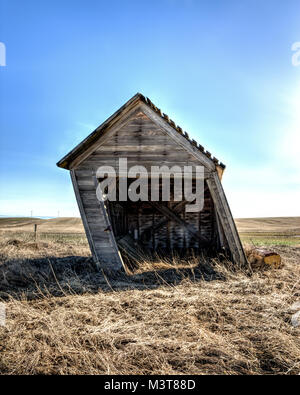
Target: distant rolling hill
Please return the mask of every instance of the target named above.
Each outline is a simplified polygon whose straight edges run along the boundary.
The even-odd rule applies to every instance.
[[[249,218],[235,219],[236,224],[239,232],[244,233],[248,232],[259,233],[264,232],[281,233],[291,233],[300,235],[300,217],[267,217],[265,218]]]
[[[0,231],[19,231],[33,232],[33,224],[38,224],[38,232],[69,233],[83,233],[84,229],[80,218],[67,217],[48,219],[11,217],[13,218],[0,218]],[[270,232],[279,233],[277,232],[288,233],[296,233],[300,235],[300,217],[270,217],[266,218],[249,218],[235,219],[238,230],[242,233],[251,232],[251,233]]]
[[[61,233],[83,233],[84,229],[80,218],[68,217],[55,218],[51,219],[29,218],[24,217],[24,218],[15,217],[13,218],[0,218],[0,231],[16,231],[33,232],[33,224],[38,224],[38,232]]]

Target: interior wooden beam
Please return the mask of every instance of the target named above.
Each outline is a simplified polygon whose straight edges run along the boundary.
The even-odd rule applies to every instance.
[[[150,205],[151,205],[159,211],[166,217],[176,222],[180,225],[184,227],[193,237],[197,237],[200,240],[206,243],[207,243],[207,239],[204,239],[202,235],[200,234],[198,230],[194,230],[189,224],[182,219],[175,213],[167,207],[160,204],[156,202],[149,201]]]
[[[154,231],[160,228],[165,225],[166,225],[169,220],[169,218],[165,217],[155,224],[151,225],[144,229],[141,235],[141,239],[143,239],[143,237],[146,233],[150,231]],[[183,200],[183,201],[178,202],[173,208],[173,212],[178,214],[181,210],[188,202]]]

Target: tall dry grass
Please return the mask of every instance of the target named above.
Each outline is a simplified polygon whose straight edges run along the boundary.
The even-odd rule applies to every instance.
[[[300,250],[292,247],[282,247],[278,250],[284,258],[283,269],[252,272],[246,269],[235,270],[229,262],[207,261],[202,257],[195,257],[188,268],[168,268],[168,262],[163,262],[165,271],[160,271],[156,263],[154,272],[141,272],[153,268],[153,264],[140,270],[138,274],[128,276],[120,272],[109,278],[96,271],[90,258],[87,245],[54,241],[42,242],[37,246],[30,240],[25,238],[14,241],[8,236],[3,235],[0,244],[0,295],[6,306],[7,318],[6,327],[0,327],[0,372],[10,374],[226,374],[300,374],[300,330],[291,325],[291,304],[300,299]]]

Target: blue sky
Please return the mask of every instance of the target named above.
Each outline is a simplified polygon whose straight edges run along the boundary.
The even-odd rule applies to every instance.
[[[188,0],[116,1],[70,0],[32,1],[0,0],[0,41],[6,45],[6,67],[0,67],[0,215],[29,215],[32,209],[34,215],[56,216],[59,209],[61,216],[79,215],[68,172],[55,166],[56,162],[137,92],[142,92],[200,143],[227,165],[223,185],[235,217],[278,216],[300,216],[300,68],[292,65],[292,43],[300,41],[300,0],[263,0],[216,0],[212,1]]]

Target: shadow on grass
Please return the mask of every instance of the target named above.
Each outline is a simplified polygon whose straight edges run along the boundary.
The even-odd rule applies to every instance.
[[[97,270],[91,258],[79,256],[55,257],[49,257],[44,258],[7,260],[0,264],[0,299],[8,299],[11,297],[19,299],[33,299],[57,296],[64,296],[78,294],[104,292],[115,292],[133,289],[144,290],[157,288],[163,286],[168,286],[172,287],[179,284],[183,281],[189,280],[193,282],[219,280],[225,280],[225,276],[213,268],[209,261],[204,259],[199,259],[199,265],[194,268],[158,270],[151,272],[146,272],[138,274],[128,275],[123,271],[114,272],[108,276]]]

